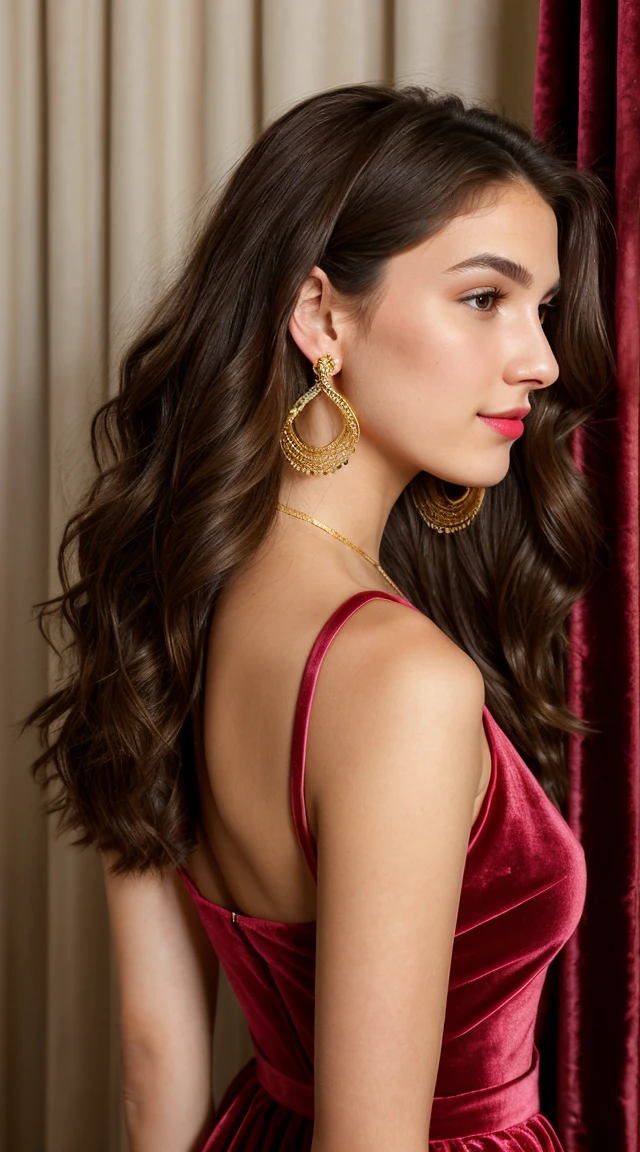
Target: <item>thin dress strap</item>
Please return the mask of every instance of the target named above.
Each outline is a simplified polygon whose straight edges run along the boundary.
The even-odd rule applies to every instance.
[[[328,647],[346,621],[363,605],[374,599],[385,599],[404,604],[413,609],[419,611],[413,604],[403,598],[387,592],[375,590],[366,590],[353,595],[340,605],[327,621],[314,642],[303,672],[296,707],[293,727],[290,774],[291,808],[297,836],[313,877],[317,882],[317,852],[309,827],[304,796],[306,748],[311,707],[321,664]]]

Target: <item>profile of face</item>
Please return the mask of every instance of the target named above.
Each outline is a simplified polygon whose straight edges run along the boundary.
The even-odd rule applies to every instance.
[[[358,321],[350,301],[341,301],[322,269],[315,266],[303,287],[289,327],[295,341],[311,362],[329,352],[339,367],[332,381],[352,405],[360,422],[361,436],[357,452],[405,484],[422,469],[456,485],[489,486],[499,482],[506,474],[517,425],[502,427],[479,418],[531,407],[531,393],[552,385],[560,372],[543,328],[545,310],[559,287],[557,220],[552,209],[529,184],[514,182],[486,189],[475,209],[457,216],[432,237],[388,259],[369,323]],[[302,412],[308,423],[300,431],[310,443],[326,443],[340,426],[327,400],[322,411],[316,401]]]

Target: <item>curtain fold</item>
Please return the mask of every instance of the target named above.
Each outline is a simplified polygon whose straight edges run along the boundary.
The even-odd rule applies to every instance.
[[[584,917],[561,957],[558,1080],[558,1127],[568,1152],[638,1152],[638,1065],[640,979],[639,873],[640,829],[640,700],[638,536],[640,108],[640,7],[631,0],[542,0],[534,95],[534,129],[541,138],[554,140],[581,167],[598,173],[609,188],[618,244],[607,269],[618,370],[616,391],[597,418],[573,438],[575,464],[592,479],[599,492],[605,516],[606,554],[596,584],[574,608],[571,624],[570,701],[573,709],[602,729],[597,736],[570,739],[569,821],[584,845],[589,875]]]
[[[0,754],[5,771],[0,774],[0,1147],[5,1152],[126,1152],[121,1106],[116,982],[101,868],[94,852],[77,853],[39,814],[40,798],[26,768],[39,752],[32,732],[15,740],[17,722],[52,685],[56,667],[30,618],[32,604],[59,592],[55,563],[62,528],[92,471],[88,439],[90,416],[116,386],[116,363],[141,314],[180,261],[182,249],[225,175],[264,125],[292,102],[330,85],[368,80],[416,81],[490,102],[530,124],[537,27],[538,0],[379,0],[52,0],[0,0],[0,238],[0,510],[3,543],[0,564]],[[221,973],[214,1047],[214,1094],[217,1101],[236,1070],[252,1055],[243,1015]]]

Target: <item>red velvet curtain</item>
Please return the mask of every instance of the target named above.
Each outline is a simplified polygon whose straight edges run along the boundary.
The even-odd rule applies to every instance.
[[[608,257],[618,377],[615,393],[596,419],[574,436],[573,451],[577,465],[597,486],[605,512],[607,548],[597,583],[575,607],[572,616],[569,697],[572,708],[602,729],[601,735],[569,739],[570,793],[567,818],[585,848],[589,876],[585,912],[575,934],[560,954],[557,1008],[556,1123],[567,1152],[639,1152],[639,1017],[640,983],[639,865],[640,844],[640,700],[638,538],[640,109],[640,0],[541,0],[534,106],[534,131],[538,137],[552,140],[581,167],[597,172],[609,187],[618,249]]]

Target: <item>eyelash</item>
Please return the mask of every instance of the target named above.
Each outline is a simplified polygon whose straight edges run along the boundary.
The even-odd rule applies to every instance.
[[[461,302],[467,302],[483,298],[490,298],[495,304],[506,297],[508,293],[496,288],[497,289],[484,290],[473,294],[462,299]],[[550,303],[542,304],[538,307],[545,309],[545,313],[542,318],[542,322],[545,320],[547,311],[556,308],[556,304]],[[472,310],[485,314],[492,314],[495,310],[495,306],[488,309],[483,309],[477,308]]]

